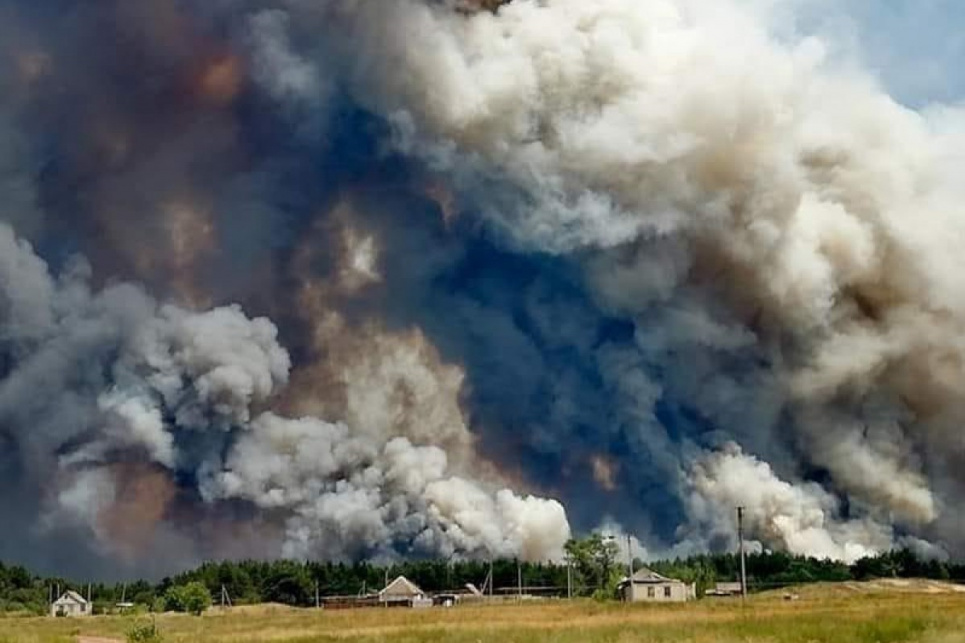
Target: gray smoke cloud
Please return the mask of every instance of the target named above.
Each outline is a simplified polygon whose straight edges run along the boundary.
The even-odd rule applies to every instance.
[[[107,553],[124,550],[134,568],[147,563],[131,542],[162,541],[158,565],[178,565],[229,550],[203,544],[224,525],[245,533],[239,553],[259,556],[556,555],[572,529],[626,530],[652,555],[733,547],[733,504],[746,505],[750,534],[761,546],[848,560],[904,543],[926,551],[965,552],[965,527],[953,504],[965,488],[961,437],[965,310],[959,293],[963,114],[951,105],[914,111],[895,102],[861,69],[827,54],[836,45],[789,29],[800,3],[692,0],[570,0],[493,2],[263,0],[175,8],[164,2],[108,3],[65,17],[10,7],[0,84],[0,186],[6,219],[37,251],[0,226],[0,430],[6,447],[0,470],[11,496],[33,499],[40,512],[11,501],[7,511],[58,540],[62,529],[82,529]],[[0,554],[22,558],[28,549],[11,538]]]
[[[200,313],[158,304],[138,288],[121,283],[99,292],[91,291],[83,265],[55,280],[27,243],[17,240],[9,226],[0,224],[0,288],[4,350],[17,359],[0,386],[0,421],[29,462],[30,475],[56,484],[43,487],[41,524],[82,523],[108,551],[115,544],[108,516],[116,502],[120,481],[111,468],[120,462],[141,460],[149,466],[197,479],[199,496],[208,502],[244,500],[265,511],[281,511],[285,517],[285,534],[277,555],[304,558],[322,556],[339,559],[364,555],[395,556],[403,542],[410,553],[445,555],[519,555],[535,559],[558,555],[570,532],[562,506],[555,501],[517,494],[451,474],[445,450],[434,446],[416,446],[406,438],[375,434],[311,417],[291,419],[263,410],[288,382],[291,359],[277,341],[277,328],[266,318],[248,318],[238,306],[222,307]]]

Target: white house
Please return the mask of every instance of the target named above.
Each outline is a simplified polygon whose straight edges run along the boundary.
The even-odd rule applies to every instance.
[[[425,593],[416,585],[403,576],[399,576],[378,593],[378,602],[387,606],[427,607],[432,605],[432,600],[426,597]]]
[[[59,598],[51,604],[51,608],[50,615],[55,617],[59,616],[66,617],[71,617],[90,616],[92,612],[90,603],[86,599],[76,592],[68,590]]]
[[[647,568],[642,568],[633,574],[632,578],[624,579],[620,584],[619,589],[624,600],[628,602],[683,602],[696,599],[696,589],[695,584],[665,577]]]

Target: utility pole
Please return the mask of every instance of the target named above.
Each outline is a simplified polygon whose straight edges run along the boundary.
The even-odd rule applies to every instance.
[[[517,565],[518,589],[518,598],[521,602],[522,598],[522,569],[520,560],[517,557],[516,561]]]
[[[489,562],[488,593],[491,600],[493,596],[494,577],[493,562],[492,557],[490,557]]]
[[[572,561],[569,555],[566,559],[567,565],[567,598],[572,600]]]
[[[230,595],[227,590],[225,584],[222,584],[220,594],[220,606],[223,611],[232,606]]]
[[[633,555],[631,535],[628,533],[626,536],[628,550],[628,579],[632,580],[634,572],[633,565]]]
[[[737,506],[738,531],[740,566],[740,576],[742,600],[746,599],[747,593],[746,573],[745,554],[744,541],[743,526],[744,506]]]

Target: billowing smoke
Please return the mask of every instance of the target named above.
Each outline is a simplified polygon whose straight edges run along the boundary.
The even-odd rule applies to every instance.
[[[958,286],[965,226],[958,176],[965,120],[955,106],[913,111],[890,99],[871,77],[827,54],[828,44],[787,27],[793,5],[732,0],[515,0],[505,3],[422,0],[214,3],[192,9],[157,0],[134,4],[116,1],[64,15],[6,5],[0,112],[2,217],[36,245],[36,253],[3,228],[0,324],[0,435],[4,435],[3,492],[36,501],[39,511],[11,501],[10,514],[57,539],[65,528],[92,534],[103,552],[156,538],[169,565],[226,552],[214,534],[233,530],[245,555],[356,557],[434,554],[552,556],[568,535],[611,520],[653,554],[733,547],[733,506],[747,506],[749,535],[763,546],[849,560],[902,543],[956,554],[965,551],[965,526],[953,503],[965,489],[962,442],[965,308]],[[11,538],[0,554],[25,557],[25,546]],[[144,567],[145,554],[133,548],[129,564]]]
[[[745,454],[735,445],[727,445],[722,450],[709,455],[694,466],[693,479],[693,495],[689,512],[696,525],[695,533],[690,536],[701,542],[729,538],[733,530],[726,527],[735,506],[744,506],[749,519],[747,529],[768,544],[795,553],[849,561],[887,549],[892,543],[891,529],[869,518],[844,520],[838,500],[816,483],[791,484],[778,478],[767,464]]]
[[[518,555],[536,559],[558,555],[570,532],[563,509],[557,502],[488,487],[451,474],[446,452],[436,446],[415,446],[405,437],[381,436],[311,417],[292,419],[262,410],[289,380],[290,355],[278,344],[276,327],[266,318],[250,319],[236,306],[195,313],[173,306],[159,306],[141,290],[125,283],[92,293],[82,263],[55,280],[29,245],[16,239],[9,227],[0,223],[0,289],[4,304],[4,350],[16,359],[0,386],[0,418],[5,426],[28,427],[14,436],[28,472],[45,492],[38,500],[43,507],[39,526],[77,523],[96,535],[96,545],[108,550],[120,544],[111,518],[124,482],[115,470],[121,462],[196,480],[198,500],[209,502],[242,499],[265,511],[280,511],[285,523],[284,537],[274,553],[266,540],[264,553],[297,557],[395,556],[400,550],[411,554]]]

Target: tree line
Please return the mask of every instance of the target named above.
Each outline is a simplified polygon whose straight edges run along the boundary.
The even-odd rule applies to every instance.
[[[224,589],[233,604],[273,602],[296,606],[312,606],[316,597],[355,596],[377,591],[400,574],[405,576],[429,593],[462,590],[469,583],[481,590],[492,568],[494,594],[516,594],[521,583],[524,592],[552,596],[613,598],[620,579],[627,575],[628,560],[621,560],[614,542],[595,535],[568,543],[566,549],[570,564],[547,562],[520,562],[513,560],[415,560],[381,565],[364,562],[227,561],[206,563],[194,569],[155,582],[140,580],[124,583],[90,583],[89,589],[95,613],[111,612],[122,600],[150,610],[194,611],[198,600],[207,605],[213,595],[216,604]],[[750,553],[745,560],[750,591],[815,582],[834,582],[897,577],[965,581],[965,563],[923,559],[906,549],[857,560],[854,564],[778,552]],[[83,579],[40,577],[21,566],[0,564],[0,610],[45,613],[50,599],[59,590],[73,589],[86,596],[89,584]],[[699,597],[718,581],[737,581],[740,562],[736,554],[703,554],[689,557],[645,563],[647,567],[663,575],[696,584]],[[636,560],[633,566],[638,570],[644,563]],[[201,596],[198,588],[207,590],[207,597]]]

